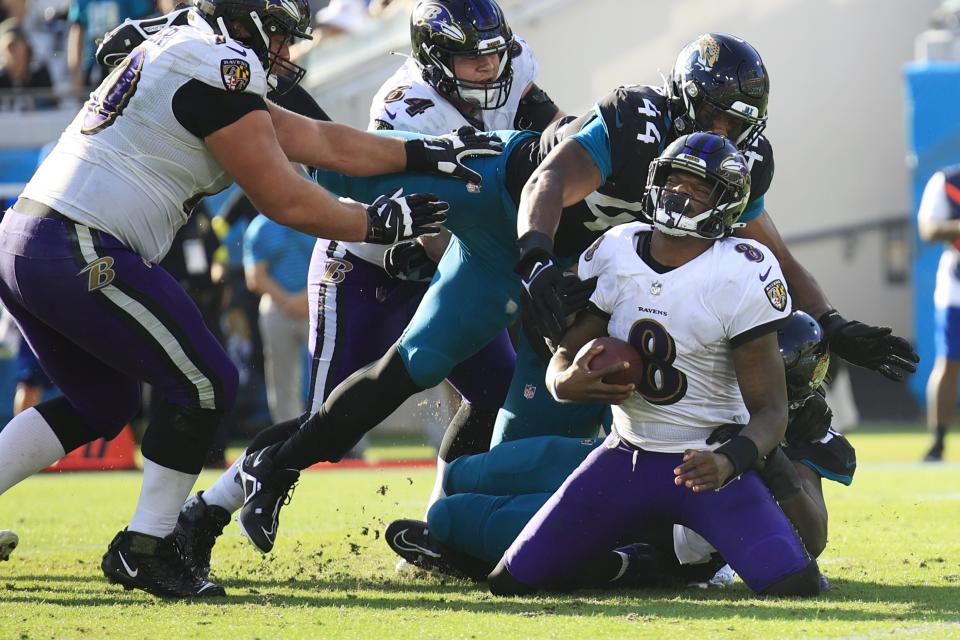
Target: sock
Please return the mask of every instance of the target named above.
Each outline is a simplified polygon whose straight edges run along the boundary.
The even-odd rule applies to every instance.
[[[243,461],[245,455],[241,455],[208,489],[203,492],[203,499],[207,504],[222,507],[232,514],[242,506],[244,499],[244,493],[241,485],[237,480],[239,468]]]
[[[42,415],[34,407],[17,414],[0,432],[0,495],[26,478],[40,471],[63,457],[66,453],[58,437]]]
[[[937,425],[935,428],[934,440],[934,444],[942,447],[944,443],[946,432],[946,425]]]
[[[432,506],[438,501],[447,495],[444,489],[444,478],[446,466],[446,462],[439,456],[437,462],[435,483],[431,494],[429,498],[425,513],[424,520],[427,520],[427,514]]]
[[[192,489],[199,474],[189,474],[162,466],[145,457],[143,461],[144,471],[140,497],[128,530],[162,538],[167,536],[173,532],[181,509]]]

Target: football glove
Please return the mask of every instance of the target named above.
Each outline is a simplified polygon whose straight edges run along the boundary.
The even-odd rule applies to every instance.
[[[822,388],[806,398],[796,409],[792,409],[789,414],[785,440],[788,444],[800,444],[814,442],[825,437],[832,421],[832,412],[827,404]]]
[[[898,382],[903,380],[905,373],[915,373],[919,358],[908,341],[892,334],[892,328],[870,326],[858,321],[847,321],[834,310],[823,315],[819,320],[825,334],[831,352],[852,364],[876,371],[891,380]]]
[[[409,140],[405,144],[407,156],[407,171],[434,173],[454,176],[478,185],[482,183],[482,176],[464,164],[464,159],[468,157],[499,155],[503,149],[503,144],[498,138],[478,132],[471,127],[462,127],[453,133],[440,137],[432,137]]]
[[[390,195],[382,195],[366,208],[368,219],[368,228],[365,242],[377,244],[389,245],[421,235],[439,233],[440,226],[446,219],[445,212],[450,208],[446,202],[438,200],[434,194],[413,194],[404,196],[402,188]]]
[[[521,257],[515,268],[515,272],[520,275],[523,288],[524,298],[542,335],[555,342],[559,340],[565,328],[565,317],[561,295],[561,285],[564,279],[563,270],[558,266],[552,253],[552,241],[546,234],[536,231],[529,231],[516,241],[521,251]]]
[[[397,243],[388,248],[383,257],[383,265],[384,269],[390,277],[408,281],[429,282],[432,278],[437,269],[437,263],[430,258],[422,245],[415,240],[408,240]]]

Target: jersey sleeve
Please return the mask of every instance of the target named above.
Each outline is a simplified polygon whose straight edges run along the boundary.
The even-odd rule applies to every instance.
[[[250,93],[264,98],[269,88],[266,74],[259,60],[250,49],[235,41],[212,35],[201,38],[192,38],[178,44],[171,52],[180,57],[187,66],[180,68],[186,68],[191,77],[212,87],[218,88],[229,93]]]
[[[608,317],[612,315],[617,297],[616,292],[617,276],[616,269],[611,268],[611,246],[616,244],[616,238],[608,234],[601,235],[581,256],[578,264],[577,275],[582,281],[597,276],[598,278],[596,287],[590,298],[591,305],[598,311]]]
[[[918,221],[923,222],[945,221],[951,218],[951,210],[946,191],[946,178],[944,172],[938,171],[927,181],[920,203],[918,213]]]
[[[756,242],[739,241],[725,257],[731,262],[730,269],[717,269],[727,277],[724,286],[715,289],[714,298],[720,306],[719,313],[728,340],[734,349],[760,336],[778,329],[791,313],[791,301],[780,266],[773,254],[764,246]]]
[[[576,134],[572,135],[569,139],[576,141],[586,150],[600,172],[602,182],[606,181],[612,173],[613,167],[610,140],[606,124],[603,118],[597,113],[593,118],[589,119]]]

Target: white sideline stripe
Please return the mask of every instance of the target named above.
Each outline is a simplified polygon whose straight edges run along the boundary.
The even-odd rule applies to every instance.
[[[960,623],[952,622],[937,623],[939,624],[920,625],[908,627],[872,631],[861,634],[848,636],[829,636],[835,640],[868,640],[872,638],[883,637],[888,638],[892,636],[926,634],[940,630],[960,630]]]
[[[337,283],[329,283],[325,284],[321,282],[318,292],[318,297],[323,295],[323,335],[315,335],[314,348],[320,352],[313,355],[320,358],[313,384],[312,405],[309,409],[311,415],[317,413],[325,400],[324,393],[327,380],[332,363],[332,359],[336,348],[337,324],[339,319],[337,315],[337,302],[339,287]],[[331,258],[343,259],[347,253],[343,242],[339,242]],[[311,313],[316,312],[318,308],[312,307]],[[323,260],[327,259],[325,250]]]
[[[168,355],[174,364],[190,381],[197,389],[201,409],[216,409],[215,394],[213,384],[190,359],[177,340],[156,316],[140,303],[111,284],[99,289],[116,307],[130,316],[148,332]],[[76,229],[81,252],[88,264],[100,258],[96,252],[91,234],[88,227],[77,224]]]

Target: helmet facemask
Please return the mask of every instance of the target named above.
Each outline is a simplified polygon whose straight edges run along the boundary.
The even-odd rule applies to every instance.
[[[246,3],[215,3],[204,0],[198,5],[205,14],[214,16],[221,32],[249,47],[257,56],[265,70],[270,88],[277,89],[279,75],[290,81],[283,86],[281,93],[285,93],[302,80],[307,70],[280,54],[288,44],[292,44],[297,39],[312,39],[312,30],[309,24],[309,12],[305,2],[294,0],[266,0],[266,10],[256,10]],[[271,46],[274,35],[282,35],[285,39],[277,46]]]
[[[685,153],[674,155],[664,154],[653,161],[650,167],[644,201],[644,210],[656,229],[669,236],[689,236],[710,240],[715,240],[728,236],[737,228],[745,225],[737,222],[747,203],[749,196],[749,174],[742,157],[736,152],[722,161],[718,170],[710,170],[707,161],[697,156]],[[676,171],[683,171],[699,177],[712,185],[708,196],[698,196],[682,193],[667,186],[668,178]],[[733,147],[727,141],[728,149]]]
[[[437,45],[423,45],[424,56],[432,63],[424,68],[426,77],[440,92],[485,110],[499,109],[506,105],[512,88],[513,74],[510,57],[513,39],[507,40],[501,35],[479,42],[477,49],[471,54],[444,49]],[[487,82],[468,81],[457,77],[455,71],[454,56],[480,57],[496,53],[500,62],[495,79]]]

